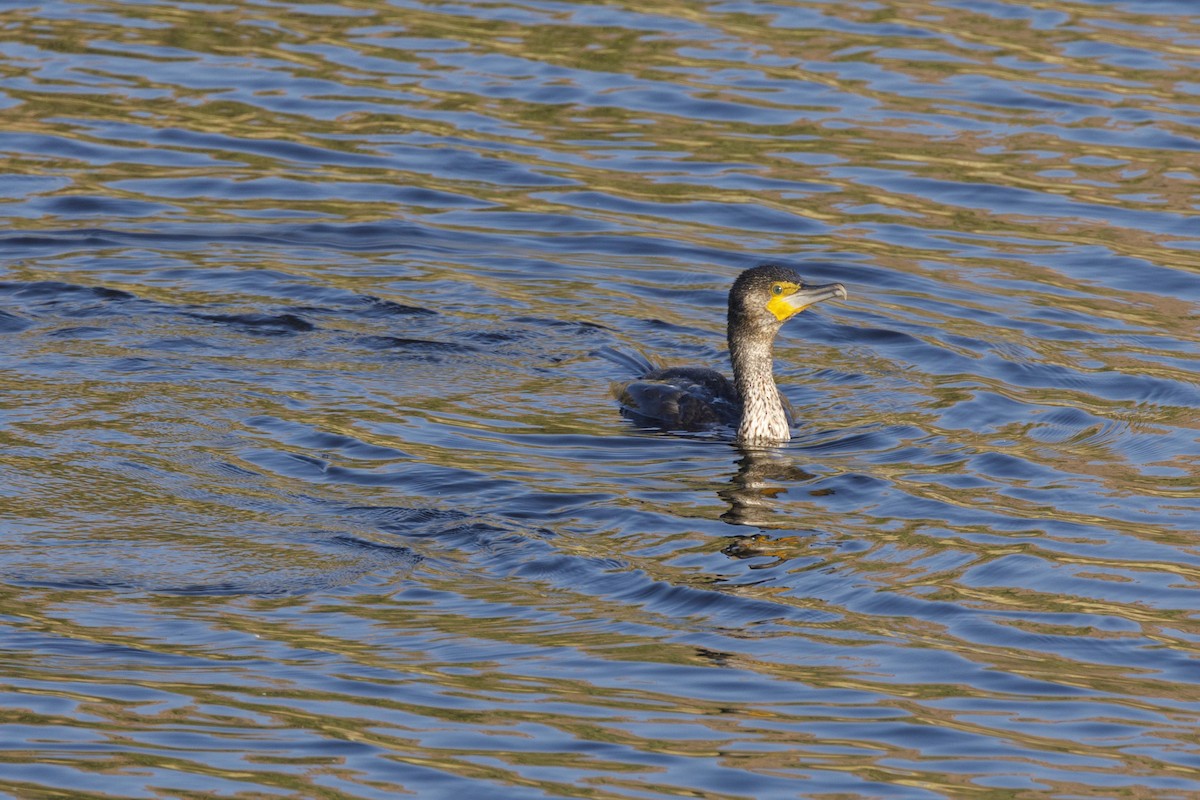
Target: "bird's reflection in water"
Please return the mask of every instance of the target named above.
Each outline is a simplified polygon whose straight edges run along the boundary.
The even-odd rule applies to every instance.
[[[732,477],[729,487],[717,492],[729,505],[729,510],[721,515],[721,519],[731,524],[756,526],[764,528],[781,527],[792,527],[789,523],[781,521],[777,511],[780,504],[779,498],[786,492],[789,486],[812,479],[816,476],[795,465],[785,452],[774,448],[744,448],[738,464],[738,472]]]

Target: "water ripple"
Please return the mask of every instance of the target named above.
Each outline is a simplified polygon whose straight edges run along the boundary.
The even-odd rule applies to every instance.
[[[95,794],[98,769],[108,797],[264,795],[561,797],[1042,796],[1200,795],[1195,737],[1198,469],[1200,263],[1195,210],[1200,17],[1182,1],[1022,4],[999,0],[856,4],[743,0],[633,8],[557,3],[178,5],[46,0],[12,7],[0,53],[5,273],[0,281],[0,499],[0,708],[5,714],[0,791],[20,796]],[[778,382],[800,414],[793,442],[770,452],[740,452],[723,430],[684,437],[636,427],[618,415],[610,387],[655,364],[725,363],[722,314],[731,277],[762,259],[794,264],[809,280],[845,282],[851,296],[792,320],[776,342]]]

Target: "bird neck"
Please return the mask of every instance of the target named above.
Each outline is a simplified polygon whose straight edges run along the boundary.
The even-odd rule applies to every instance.
[[[773,338],[737,337],[730,335],[729,342],[735,385],[742,401],[742,414],[738,431],[738,441],[743,444],[760,445],[784,442],[790,440],[790,427],[773,375]]]

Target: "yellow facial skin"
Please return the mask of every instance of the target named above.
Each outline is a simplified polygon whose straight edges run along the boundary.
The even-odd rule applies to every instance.
[[[847,293],[844,286],[839,283],[820,285],[807,285],[786,281],[779,281],[772,284],[769,291],[770,295],[765,306],[781,323],[813,304],[834,298],[846,299]]]
[[[782,281],[772,285],[770,298],[765,306],[781,323],[812,304],[794,296],[802,287],[792,282]]]

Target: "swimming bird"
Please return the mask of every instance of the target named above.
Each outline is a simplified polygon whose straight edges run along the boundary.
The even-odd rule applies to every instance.
[[[773,376],[773,344],[776,335],[788,319],[815,303],[834,298],[847,298],[843,284],[808,285],[789,267],[767,264],[745,270],[735,280],[728,297],[727,337],[734,378],[732,382],[716,370],[700,367],[671,367],[653,370],[618,390],[619,401],[626,415],[669,429],[698,430],[714,425],[736,426],[739,445],[760,446],[783,443],[790,439],[790,406],[778,389]]]

